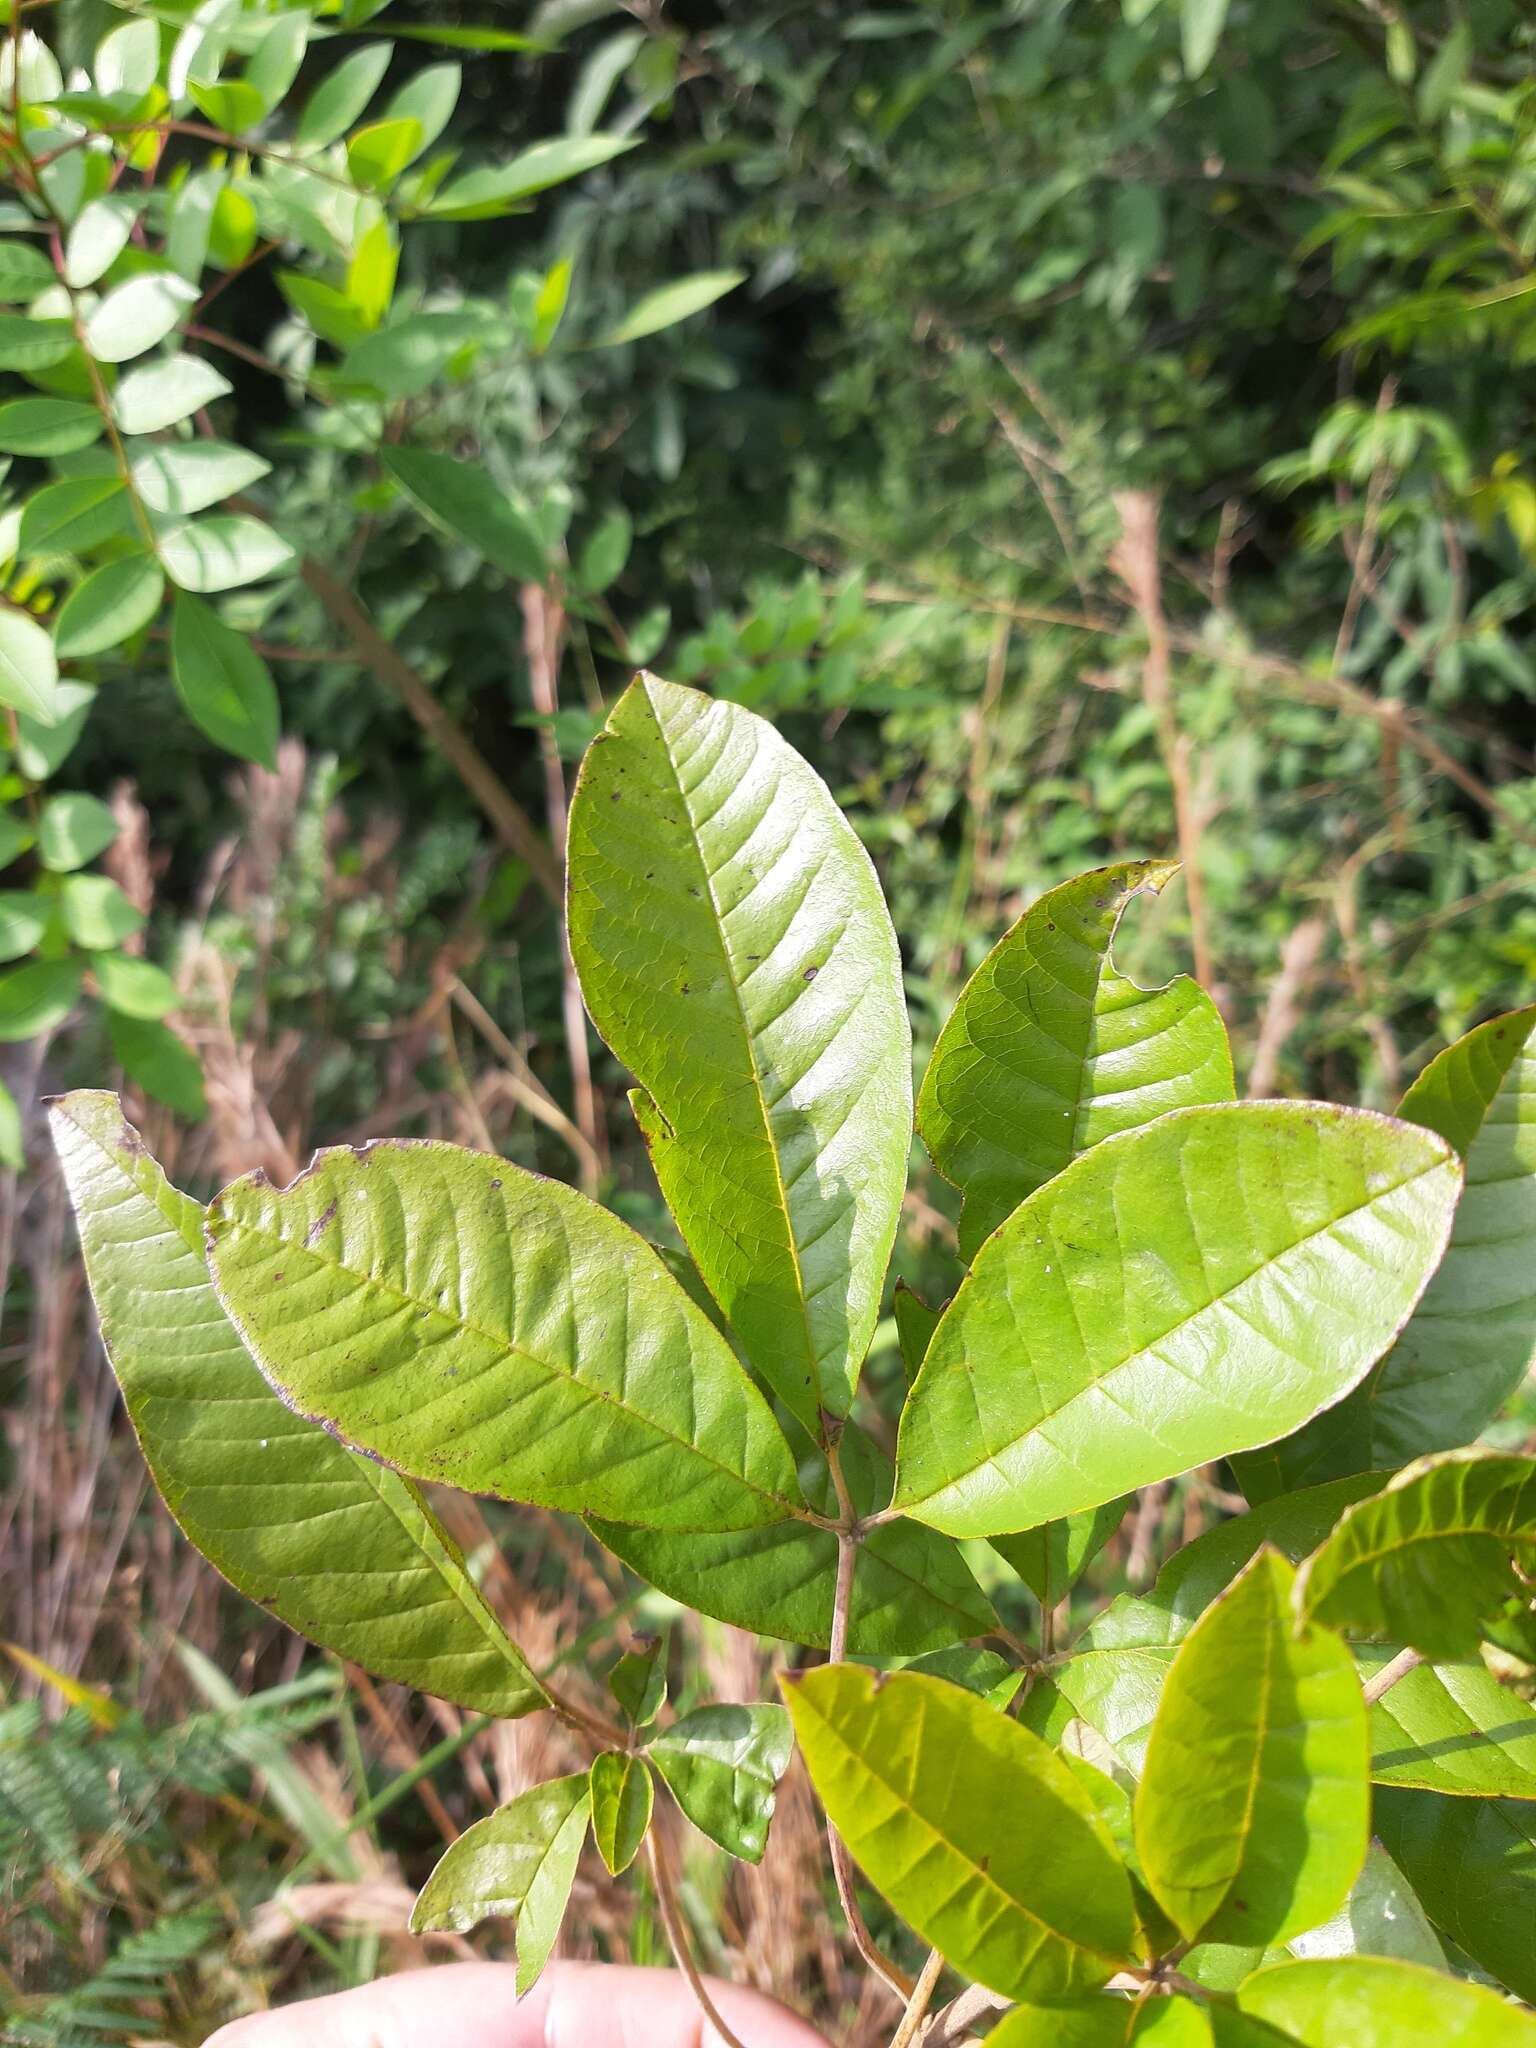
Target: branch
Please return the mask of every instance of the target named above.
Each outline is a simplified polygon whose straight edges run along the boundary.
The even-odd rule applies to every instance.
[[[1396,1684],[1425,1661],[1421,1653],[1410,1646],[1402,1650],[1363,1685],[1365,1703],[1369,1707],[1373,1706]]]
[[[655,1827],[647,1837],[648,1861],[665,1932],[676,1963],[686,1979],[707,2025],[714,2030],[724,2048],[746,2048],[744,2044],[723,2019],[695,1962],[688,1940],[670,1870]]]
[[[934,1991],[944,1968],[944,1958],[936,1948],[930,1953],[911,1995],[905,2012],[889,2048],[910,2048],[923,2024]]]
[[[358,599],[310,556],[300,565],[303,580],[331,619],[345,635],[361,664],[397,695],[482,808],[503,844],[526,864],[535,882],[558,913],[562,906],[561,870],[528,816],[461,727],[444,708],[414,668],[389,643]]]

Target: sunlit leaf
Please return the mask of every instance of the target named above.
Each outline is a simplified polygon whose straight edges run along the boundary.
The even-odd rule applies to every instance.
[[[757,1864],[766,1849],[777,1784],[788,1768],[794,1747],[789,1715],[780,1705],[719,1705],[699,1707],[651,1740],[646,1753],[671,1790],[683,1812],[698,1829],[732,1855]]]

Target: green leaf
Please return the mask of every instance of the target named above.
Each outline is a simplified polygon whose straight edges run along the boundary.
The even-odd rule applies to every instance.
[[[51,922],[53,903],[49,897],[26,891],[0,891],[0,962],[10,962],[32,952]]]
[[[58,714],[59,678],[54,644],[47,632],[28,615],[8,608],[0,610],[0,704],[51,724]]]
[[[1290,1607],[1295,1571],[1277,1552],[1264,1549],[1201,1618],[1180,1649],[1163,1690],[1135,1803],[1136,1840],[1143,1874],[1154,1897],[1186,1939],[1274,1944],[1330,1918],[1342,1905],[1360,1871],[1369,1838],[1368,1730],[1361,1685],[1346,1645],[1325,1628],[1295,1630]]]
[[[244,82],[258,93],[266,112],[273,112],[280,106],[299,73],[307,46],[311,25],[309,11],[297,8],[278,16],[262,36],[246,66]]]
[[[909,1381],[915,1378],[942,1312],[934,1309],[903,1280],[898,1280],[893,1291],[892,1312],[904,1367]]]
[[[23,714],[18,714],[16,761],[23,774],[34,782],[50,781],[77,743],[96,695],[93,687],[75,679],[64,679],[59,685],[55,706],[57,715],[52,723],[44,723]]]
[[[620,1657],[607,1679],[610,1691],[633,1726],[645,1727],[654,1721],[667,1696],[666,1641],[661,1636],[635,1637],[633,1648]]]
[[[788,1769],[793,1752],[793,1734],[789,1714],[780,1705],[717,1705],[698,1708],[649,1742],[647,1753],[691,1823],[730,1855],[757,1864],[765,1852],[778,1783]]]
[[[1219,45],[1228,12],[1229,0],[1180,0],[1182,52],[1185,74],[1191,80],[1200,78],[1209,67]]]
[[[208,258],[215,209],[228,180],[223,169],[207,169],[193,173],[176,193],[172,202],[164,253],[173,270],[194,287],[198,286]]]
[[[441,1858],[418,1897],[411,1919],[412,1932],[450,1931],[465,1935],[487,1917],[513,1917],[518,1922],[516,1990],[522,1999],[538,1981],[558,1934],[587,1830],[591,1804],[588,1777],[585,1773],[533,1787],[465,1831]]]
[[[431,217],[442,219],[488,219],[511,209],[520,201],[602,165],[638,145],[638,138],[593,135],[555,139],[534,145],[504,165],[471,171],[449,182],[423,211]]]
[[[186,518],[235,494],[269,473],[271,465],[250,451],[236,445],[207,440],[158,445],[135,459],[131,472],[141,500],[154,513]]]
[[[1420,1792],[1385,1791],[1378,1793],[1373,1824],[1435,1924],[1470,1957],[1526,2002],[1536,2002],[1536,1945],[1531,1938],[1536,1919],[1536,1804],[1511,1800],[1457,1800]]]
[[[993,1539],[993,1546],[1025,1582],[1043,1609],[1053,1609],[1068,1593],[1120,1526],[1131,1497],[1123,1496],[1091,1510],[1026,1531]]]
[[[269,1389],[218,1307],[203,1262],[203,1210],[170,1186],[109,1094],[79,1091],[52,1105],[52,1129],[79,1224],[86,1265],[106,1344],[151,1474],[186,1535],[232,1584],[309,1638],[376,1673],[481,1712],[512,1717],[543,1704],[543,1692],[481,1598],[454,1547],[413,1487],[290,1414]]]
[[[390,30],[395,37],[419,40],[445,47],[487,52],[524,52],[535,53],[547,51],[551,45],[525,35],[489,26],[440,26],[395,23]]]
[[[619,1875],[632,1864],[650,1826],[654,1795],[654,1779],[642,1758],[617,1752],[604,1752],[595,1760],[590,1773],[593,1836],[604,1862],[612,1875]]]
[[[197,288],[172,271],[140,273],[109,291],[91,311],[84,326],[84,343],[90,354],[102,363],[118,363],[142,355],[162,341],[178,324],[198,297]]]
[[[270,577],[294,561],[294,549],[263,521],[243,514],[223,514],[166,528],[157,537],[158,554],[168,574],[183,592],[212,594]]]
[[[972,1645],[960,1645],[923,1656],[905,1668],[923,1675],[933,1676],[962,1687],[999,1710],[1007,1709],[1027,1675],[1022,1668],[1015,1668],[996,1652]]]
[[[22,511],[18,545],[23,556],[51,552],[84,552],[132,526],[131,500],[116,473],[69,478],[43,486],[28,499]]]
[[[547,571],[543,544],[531,520],[500,490],[480,465],[420,449],[396,447],[382,450],[384,467],[426,514],[470,542],[488,561],[519,582],[542,582]]]
[[[587,539],[579,556],[576,579],[578,586],[586,595],[597,595],[608,589],[622,572],[629,555],[633,537],[632,521],[622,508],[616,508],[605,515]]]
[[[0,304],[26,304],[54,285],[57,280],[53,266],[43,252],[24,241],[13,238],[0,244]]]
[[[1536,2017],[1517,2011],[1488,1990],[1421,1967],[1385,1959],[1352,1958],[1290,1962],[1262,1969],[1241,1983],[1236,1994],[1241,2011],[1277,2029],[1286,2041],[1307,2048],[1403,2048],[1406,2042],[1434,2042],[1463,2048],[1536,2048]]]
[[[112,811],[99,799],[86,793],[68,792],[49,797],[42,808],[38,833],[39,855],[44,867],[56,873],[68,873],[90,863],[116,839],[121,826]]]
[[[262,94],[245,79],[234,79],[212,84],[202,84],[194,80],[189,83],[189,92],[196,105],[214,126],[232,135],[239,135],[259,125],[266,115],[267,107]]]
[[[407,1142],[327,1152],[286,1192],[246,1178],[225,1191],[208,1211],[214,1282],[259,1363],[297,1411],[324,1418],[347,1441],[415,1474],[477,1491],[664,1528],[744,1529],[774,1524],[804,1510],[789,1451],[765,1403],[725,1344],[640,1237],[578,1193],[501,1160],[443,1144]]]
[[[674,280],[644,295],[617,324],[599,338],[598,346],[614,346],[632,342],[680,323],[714,303],[746,281],[746,271],[730,270],[695,274]]]
[[[92,69],[96,87],[104,93],[124,92],[142,96],[157,82],[160,57],[160,28],[153,19],[143,18],[123,23],[106,34],[96,48]]]
[[[908,1673],[885,1676],[852,1665],[831,1665],[783,1681],[802,1754],[828,1816],[877,1890],[954,1968],[1010,1998],[1054,1997],[1102,1984],[1134,1951],[1136,1931],[1129,1879],[1104,1825],[1065,1763],[1028,1731],[952,1684]]]
[[[818,1430],[821,1412],[843,1416],[873,1332],[905,1184],[911,1130],[910,1043],[897,944],[873,866],[819,776],[759,717],[644,674],[627,690],[585,758],[569,817],[569,944],[588,1009],[602,1037],[643,1086],[632,1100],[664,1196],[702,1274],[751,1360],[801,1421]]]
[[[60,905],[65,927],[73,944],[92,951],[118,946],[143,928],[146,919],[113,879],[99,874],[73,874],[66,879],[60,893]]]
[[[396,399],[418,396],[439,380],[454,361],[483,337],[482,326],[461,310],[413,313],[351,346],[339,373],[345,381],[367,383]],[[384,452],[405,457],[404,471],[397,471],[398,479],[426,509],[458,531],[467,532],[453,513],[477,493],[474,484],[462,484],[470,467],[445,456],[427,455],[425,470],[415,460],[423,451],[397,449]],[[497,546],[514,550],[517,566],[510,572],[530,581],[535,564],[543,575],[542,545],[532,527],[499,494],[482,518],[498,536]],[[511,535],[501,537],[502,525],[511,523]]]
[[[422,123],[412,118],[379,121],[356,131],[347,142],[348,170],[356,183],[366,191],[385,191],[394,183],[422,146]]]
[[[26,1163],[24,1138],[20,1108],[12,1092],[4,1083],[0,1081],[0,1165],[14,1172],[23,1172]]]
[[[1096,1143],[1176,1109],[1233,1099],[1232,1060],[1224,1024],[1209,996],[1187,976],[1148,992],[1119,974],[1111,958],[1112,939],[1128,904],[1139,894],[1160,892],[1178,871],[1177,862],[1147,860],[1089,872],[1043,895],[1005,935],[967,983],[935,1046],[917,1102],[918,1126],[940,1172],[965,1195],[958,1245],[968,1262],[982,1242],[1022,1201]]]
[[[1536,1709],[1500,1682],[1479,1660],[1423,1664],[1398,1679],[1371,1711],[1373,1756],[1372,1775],[1376,1783],[1479,1799],[1504,1797],[1536,1801]],[[1364,1671],[1380,1669],[1399,1646],[1362,1649],[1357,1655]]]
[[[1185,1998],[1159,1998],[1133,2003],[1117,1995],[1093,1995],[1072,2000],[1015,2006],[987,2036],[989,2048],[1128,2048],[1128,2044],[1149,2048],[1212,2048],[1211,2022],[1202,2008]]]
[[[1513,1601],[1522,1610],[1530,1600],[1529,1582],[1536,1565],[1536,1460],[1468,1451],[1443,1453],[1405,1468],[1379,1493],[1347,1510],[1333,1533],[1303,1568],[1298,1594],[1304,1615],[1370,1636],[1411,1644],[1433,1659],[1474,1652],[1486,1628]]]
[[[1395,1469],[1418,1455],[1461,1445],[1475,1438],[1536,1363],[1536,1267],[1528,1253],[1536,1227],[1536,1006],[1488,1021],[1438,1055],[1403,1099],[1399,1115],[1446,1138],[1466,1162],[1466,1183],[1444,1259],[1398,1342],[1352,1397],[1267,1453],[1241,1462],[1244,1490],[1260,1496],[1358,1469]]]
[[[177,1009],[180,998],[173,982],[163,970],[144,959],[116,952],[99,952],[92,955],[91,964],[102,998],[115,1013],[142,1020],[157,1020]]]
[[[552,344],[567,306],[573,269],[571,258],[561,258],[554,263],[544,277],[534,303],[531,344],[535,355],[543,355]]]
[[[89,201],[71,226],[64,250],[64,279],[76,291],[92,285],[109,269],[126,246],[137,216],[137,209],[119,196],[109,195]]]
[[[417,124],[418,138],[411,157],[417,157],[441,135],[457,105],[462,83],[462,67],[456,63],[443,63],[422,68],[393,96],[386,110],[387,120],[412,120]]]
[[[48,456],[73,453],[93,444],[103,432],[103,421],[95,406],[73,400],[45,398],[22,398],[0,405],[0,451],[31,456]]]
[[[83,659],[116,648],[148,624],[158,611],[166,581],[157,563],[147,555],[133,555],[107,563],[87,574],[60,606],[55,625],[54,645],[60,658]]]
[[[281,712],[268,667],[243,635],[228,627],[212,608],[182,589],[175,597],[172,618],[172,669],[177,691],[192,722],[221,748],[275,771]]]
[[[1257,1102],[1183,1110],[1093,1148],[1020,1206],[984,1246],[935,1333],[901,1421],[896,1506],[957,1536],[1004,1534],[1092,1507],[1114,1496],[1276,1437],[1349,1391],[1400,1330],[1443,1250],[1460,1184],[1459,1164],[1439,1140],[1391,1119],[1316,1104]]]
[[[382,212],[361,237],[347,269],[345,294],[369,326],[376,326],[388,310],[395,286],[399,257],[399,248],[392,221]]]
[[[30,373],[49,369],[62,362],[76,345],[74,331],[70,321],[54,318],[35,318],[29,315],[0,313],[0,369]]]
[[[176,424],[230,392],[230,382],[205,359],[187,354],[174,354],[131,371],[118,385],[113,397],[113,408],[120,430],[127,435],[152,434]]]
[[[125,1074],[147,1093],[189,1121],[198,1121],[207,1114],[201,1071],[196,1057],[164,1022],[133,1017],[115,1011],[108,1014],[109,1031],[114,1058]]]
[[[79,995],[84,973],[79,963],[67,960],[33,961],[0,975],[0,1042],[11,1043],[35,1037],[64,1022]]]
[[[1295,1937],[1288,1946],[1295,1957],[1308,1959],[1356,1955],[1389,1957],[1439,1970],[1446,1968],[1444,1951],[1424,1909],[1403,1872],[1379,1843],[1372,1841],[1362,1870],[1341,1910],[1328,1921]]]
[[[312,93],[293,134],[296,148],[305,151],[323,148],[343,135],[365,110],[388,68],[392,51],[387,41],[362,46],[344,59]]]

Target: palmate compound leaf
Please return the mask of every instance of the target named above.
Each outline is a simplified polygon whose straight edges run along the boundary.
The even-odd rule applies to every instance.
[[[1434,1059],[1404,1097],[1398,1115],[1447,1139],[1465,1161],[1466,1180],[1445,1257],[1399,1339],[1351,1396],[1289,1438],[1237,1461],[1241,1483],[1252,1500],[1356,1471],[1396,1469],[1420,1455],[1465,1444],[1478,1436],[1536,1361],[1536,1143],[1536,1005],[1483,1023]]]
[[[1265,1549],[1201,1618],[1178,1652],[1163,1689],[1135,1802],[1136,1841],[1142,1869],[1153,1895],[1185,1938],[1267,1945],[1328,1920],[1343,1905],[1367,1851],[1370,1800],[1367,1714],[1358,1675],[1345,1643],[1326,1628],[1295,1628],[1290,1605],[1295,1571],[1276,1551]]]
[[[477,1591],[457,1551],[409,1482],[340,1446],[327,1433],[293,1417],[271,1391],[233,1332],[207,1280],[201,1207],[171,1187],[110,1094],[78,1091],[53,1104],[51,1118],[106,1345],[151,1474],[186,1536],[238,1588],[302,1634],[366,1668],[480,1712],[511,1718],[544,1704],[544,1693]]]
[[[1460,1164],[1442,1140],[1382,1116],[1306,1103],[1256,1102],[1183,1110],[1093,1148],[1019,1207],[985,1244],[934,1334],[901,1421],[895,1507],[954,1536],[1003,1535],[1094,1507],[1120,1494],[1276,1437],[1350,1391],[1402,1327],[1444,1248],[1461,1179]]]
[[[1378,1794],[1372,1822],[1435,1924],[1482,1968],[1527,2002],[1536,2002],[1536,1803],[1506,1799],[1450,1799],[1423,1792],[1388,1791]]]
[[[672,1598],[731,1625],[810,1647],[829,1647],[837,1556],[832,1531],[798,1521],[728,1534],[676,1534],[629,1528],[593,1518],[592,1532],[629,1567]],[[850,1603],[849,1647],[855,1654],[877,1656],[917,1655],[995,1630],[999,1620],[953,1541],[915,1523],[897,1519],[870,1530],[863,1547]],[[888,1504],[891,1481],[889,1461],[851,1422],[840,1439],[844,1475],[858,1513],[867,1517]],[[830,1514],[837,1505],[824,1460],[817,1455],[801,1469],[802,1485],[815,1508]]]
[[[964,1193],[958,1248],[967,1262],[995,1227],[1023,1200],[1100,1140],[1140,1126],[1173,1109],[1232,1100],[1232,1059],[1224,1025],[1210,997],[1187,976],[1148,992],[1117,973],[1110,946],[1127,904],[1143,891],[1159,892],[1178,871],[1177,862],[1143,860],[1092,871],[1049,891],[1006,933],[966,985],[934,1049],[918,1099],[918,1126],[940,1172]]]
[[[511,1917],[517,1921],[517,1994],[524,1997],[540,1976],[556,1940],[587,1831],[592,1806],[587,1772],[532,1787],[465,1831],[440,1859],[418,1897],[411,1919],[411,1931],[467,1933],[487,1917]]]
[[[830,1819],[871,1882],[914,1929],[960,1971],[1007,1997],[1050,2000],[1097,1987],[1134,1956],[1137,1934],[1129,1876],[1092,1801],[1063,1760],[1016,1722],[944,1680],[904,1673],[886,1678],[852,1665],[831,1665],[784,1682],[802,1755]]]
[[[605,1041],[643,1085],[632,1099],[663,1193],[702,1274],[755,1367],[813,1433],[821,1410],[842,1417],[873,1332],[905,1183],[912,1124],[909,1035],[897,942],[872,863],[818,775],[758,716],[644,674],[626,692],[584,760],[569,823],[570,944],[588,1010]]]
[[[388,1141],[359,1150],[327,1150],[285,1191],[250,1176],[227,1189],[208,1209],[209,1263],[220,1299],[267,1377],[296,1412],[321,1420],[345,1441],[415,1476],[507,1498],[676,1531],[760,1529],[806,1513],[789,1450],[765,1402],[720,1336],[641,1238],[581,1194],[497,1158],[434,1142]]]
[[[1433,1659],[1474,1653],[1483,1634],[1509,1610],[1525,1616],[1525,1630],[1536,1640],[1529,1613],[1530,1581],[1536,1570],[1536,1459],[1466,1451],[1441,1454],[1410,1465],[1378,1493],[1350,1508],[1304,1567],[1297,1591],[1301,1613],[1372,1638],[1411,1644]]]
[[[1306,2048],[1405,2048],[1405,2043],[1434,2043],[1436,2048],[1536,2048],[1536,2016],[1516,2010],[1492,1991],[1421,1967],[1386,1959],[1352,1958],[1280,1963],[1254,1973],[1237,1988],[1239,2010],[1276,2030],[1282,2042]]]
[[[693,1825],[733,1856],[755,1863],[763,1859],[778,1783],[788,1768],[793,1752],[793,1734],[788,1712],[775,1704],[714,1704],[698,1708],[649,1741],[646,1753]]]

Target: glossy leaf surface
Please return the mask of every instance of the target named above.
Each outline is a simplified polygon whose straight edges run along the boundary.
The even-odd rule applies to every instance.
[[[1407,2042],[1433,2042],[1437,2048],[1536,2048],[1536,2017],[1517,2011],[1489,1990],[1395,1960],[1357,1959],[1288,1962],[1259,1971],[1240,1986],[1236,1997],[1243,2012],[1265,2022],[1304,2048],[1404,2048]]]
[[[1148,992],[1119,974],[1110,958],[1112,938],[1128,903],[1141,891],[1159,892],[1178,871],[1174,862],[1145,860],[1092,871],[1047,892],[1011,928],[967,983],[935,1047],[918,1100],[918,1125],[940,1171],[965,1194],[958,1241],[965,1260],[1020,1202],[1101,1139],[1146,1124],[1166,1111],[1232,1099],[1233,1075],[1226,1030],[1210,997],[1186,976]]]
[[[1212,2048],[1211,2024],[1202,2008],[1186,1998],[1159,1998],[1136,2003],[1122,1996],[1097,1994],[1044,2005],[1028,2004],[1014,2007],[986,2037],[992,2048],[1144,2048]]]
[[[654,1798],[654,1782],[643,1758],[612,1751],[599,1755],[591,1768],[591,1821],[594,1840],[610,1874],[619,1875],[631,1865],[641,1846],[650,1825]]]
[[[732,1855],[757,1864],[765,1851],[778,1783],[788,1768],[793,1750],[793,1734],[787,1710],[774,1704],[715,1704],[693,1710],[651,1741],[646,1754],[671,1789],[683,1812],[698,1829]]]
[[[1536,1710],[1476,1659],[1425,1664],[1401,1677],[1371,1710],[1373,1778],[1380,1785],[1412,1787],[1459,1797],[1536,1800]],[[1383,1666],[1394,1652],[1386,1647],[1358,1651],[1361,1668],[1368,1672]]]
[[[1196,1625],[1179,1651],[1163,1690],[1136,1799],[1136,1842],[1147,1884],[1185,1938],[1272,1944],[1328,1919],[1341,1906],[1361,1868],[1368,1841],[1369,1806],[1367,1717],[1359,1680],[1345,1644],[1325,1628],[1294,1632],[1290,1602],[1295,1573],[1278,1553],[1263,1550]]]
[[[1412,1644],[1430,1657],[1451,1657],[1475,1651],[1484,1625],[1494,1622],[1507,1606],[1523,1609],[1530,1599],[1529,1581],[1536,1568],[1536,1459],[1467,1452],[1442,1454],[1407,1467],[1382,1491],[1350,1509],[1304,1569],[1299,1592],[1305,1613],[1366,1636]]]
[[[1444,1143],[1391,1119],[1309,1103],[1251,1103],[1186,1110],[1096,1147],[1021,1205],[985,1245],[934,1334],[901,1422],[896,1505],[956,1536],[1005,1534],[1097,1506],[1115,1496],[1271,1438],[1345,1394],[1390,1343],[1412,1308],[1443,1248],[1462,1176]]]
[[[150,1471],[186,1536],[233,1584],[299,1632],[372,1671],[479,1711],[511,1717],[542,1705],[544,1693],[479,1594],[455,1549],[412,1486],[289,1413],[262,1379],[219,1306],[206,1274],[201,1207],[171,1187],[109,1094],[82,1091],[58,1101],[50,1112],[106,1345]]]
[[[1487,1021],[1438,1056],[1402,1100],[1399,1116],[1443,1136],[1466,1162],[1466,1183],[1445,1257],[1400,1338],[1352,1396],[1292,1438],[1240,1464],[1243,1488],[1254,1498],[1354,1471],[1395,1469],[1420,1455],[1465,1444],[1475,1438],[1536,1362],[1536,1142],[1536,1010],[1535,1006]]]
[[[643,1085],[633,1101],[663,1193],[703,1275],[755,1366],[813,1432],[820,1408],[842,1416],[872,1333],[904,1188],[911,1133],[910,1042],[897,944],[873,865],[817,774],[762,720],[742,708],[642,675],[623,696],[584,762],[570,818],[570,941],[586,1004],[602,1036]]]
[[[1536,1805],[1512,1800],[1454,1800],[1423,1793],[1389,1791],[1378,1796],[1374,1823],[1386,1846],[1407,1875],[1429,1916],[1466,1954],[1526,2002],[1536,2002]]]
[[[1013,1535],[995,1538],[992,1545],[1026,1583],[1043,1608],[1053,1608],[1065,1597],[1119,1527],[1130,1499],[1125,1495],[1093,1509]]]
[[[588,1826],[591,1803],[587,1773],[546,1782],[523,1793],[465,1831],[439,1861],[418,1897],[410,1924],[415,1933],[442,1930],[464,1934],[489,1917],[517,1919],[517,1994],[524,1997],[540,1976],[559,1932]]]
[[[578,1193],[494,1157],[432,1142],[390,1141],[360,1151],[327,1151],[285,1192],[250,1177],[229,1187],[208,1210],[214,1284],[258,1362],[296,1411],[323,1419],[347,1441],[415,1475],[509,1498],[669,1528],[743,1529],[784,1521],[801,1503],[790,1453],[765,1403],[725,1344],[640,1237]]]
[[[1019,1724],[942,1680],[907,1674],[884,1678],[858,1667],[835,1664],[806,1673],[785,1687],[799,1743],[818,1794],[856,1861],[897,1911],[959,1970],[1006,1996],[1050,1999],[1101,1984],[1132,1954],[1136,1931],[1129,1878],[1090,1800],[1064,1762]]]

